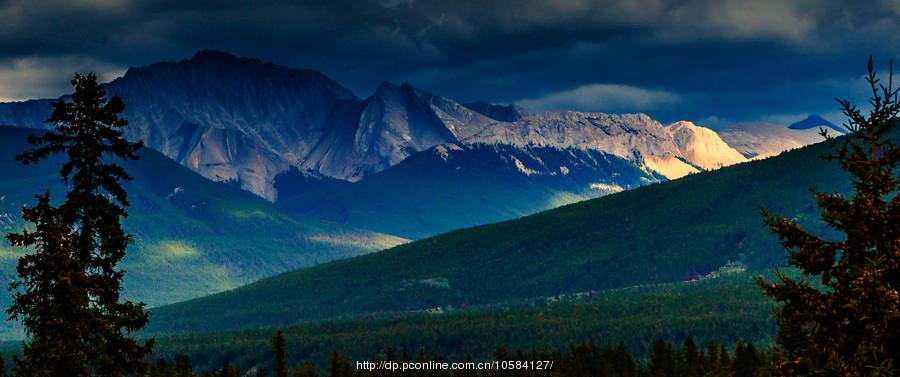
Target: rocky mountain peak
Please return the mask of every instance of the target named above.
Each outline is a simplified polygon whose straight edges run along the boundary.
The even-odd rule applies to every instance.
[[[387,80],[381,82],[375,90],[370,98],[377,98],[395,96],[400,93],[401,86]]]
[[[466,103],[462,106],[464,106],[485,116],[498,121],[509,122],[514,122],[523,119],[529,115],[526,110],[514,104],[504,105],[494,104],[482,101],[478,101],[474,102]]]
[[[191,62],[198,63],[221,61],[229,61],[227,60],[235,61],[243,59],[253,61],[260,62],[259,58],[240,58],[227,52],[213,49],[203,49],[198,51],[189,59]]]
[[[125,136],[132,140],[143,140],[146,145],[214,180],[235,180],[244,188],[269,199],[274,199],[272,185],[275,174],[291,165],[298,165],[324,131],[327,115],[338,101],[357,99],[353,93],[335,81],[316,71],[290,68],[214,50],[201,50],[191,58],[176,62],[163,62],[129,69],[125,75],[105,85],[109,95],[121,96],[127,106],[123,116],[130,121]],[[51,111],[48,100],[26,105],[9,104],[0,108],[0,121],[21,126],[41,126]]]
[[[689,121],[679,121],[666,126],[666,130],[671,137],[682,157],[691,164],[706,170],[711,170],[746,161],[744,156],[726,143],[711,129],[699,126]]]

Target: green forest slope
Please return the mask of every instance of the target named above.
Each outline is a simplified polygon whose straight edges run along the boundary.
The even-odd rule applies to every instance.
[[[135,180],[126,185],[131,203],[130,215],[124,222],[125,229],[136,236],[122,267],[126,270],[125,291],[129,297],[155,305],[183,300],[233,288],[273,274],[372,251],[395,245],[402,240],[391,236],[348,228],[283,213],[258,197],[226,184],[209,181],[155,151],[145,148],[140,152],[141,160],[124,164]],[[49,188],[61,198],[61,185],[58,174],[61,161],[58,157],[26,168],[13,159],[15,155],[27,149],[26,136],[36,130],[0,126],[0,230],[3,234],[21,229],[20,208],[35,201],[34,195]],[[25,250],[14,249],[3,239],[0,243],[0,277],[5,283],[14,279],[16,260]],[[9,294],[2,288],[0,306],[5,310],[9,303]],[[0,333],[0,338],[9,336],[12,324],[6,323]]]
[[[718,270],[730,264],[751,270],[764,270],[784,264],[784,253],[760,220],[759,208],[764,205],[776,213],[795,215],[802,224],[823,232],[809,188],[813,184],[821,190],[848,192],[850,183],[841,171],[818,158],[829,149],[821,144],[777,156],[566,206],[520,219],[451,232],[379,252],[280,275],[216,295],[159,308],[151,312],[150,333],[190,332],[278,326],[325,318],[354,318],[372,313],[397,313],[435,308],[480,305],[568,293],[689,280]]]
[[[292,367],[309,362],[324,370],[333,349],[352,360],[364,360],[389,348],[398,355],[405,351],[414,358],[424,346],[429,355],[440,355],[448,361],[463,361],[469,356],[478,361],[494,360],[493,352],[502,346],[513,352],[547,349],[563,350],[583,342],[593,342],[599,345],[614,345],[621,342],[638,357],[647,357],[654,339],[664,339],[680,344],[689,337],[701,344],[712,341],[731,346],[739,340],[763,346],[771,343],[775,333],[772,304],[753,283],[750,272],[738,272],[706,280],[610,290],[584,295],[530,301],[514,305],[495,305],[434,313],[413,313],[405,315],[378,315],[352,319],[303,324],[283,328],[288,344],[287,360]],[[156,355],[163,356],[187,355],[201,369],[215,368],[228,362],[244,371],[254,367],[268,368],[271,363],[270,341],[276,329],[261,329],[161,337],[157,339]]]

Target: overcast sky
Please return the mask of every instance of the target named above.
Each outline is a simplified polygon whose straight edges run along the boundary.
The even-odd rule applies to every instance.
[[[94,71],[107,80],[123,74],[127,67],[187,58],[200,49],[212,48],[286,65],[320,70],[366,98],[382,80],[403,82],[462,101],[517,102],[533,110],[565,109],[613,112],[645,112],[665,122],[686,119],[717,127],[736,121],[764,120],[788,123],[816,112],[836,121],[834,96],[863,100],[865,92],[861,79],[867,55],[872,53],[882,68],[900,52],[900,1],[722,0],[573,0],[433,1],[415,0],[345,1],[113,0],[0,0],[0,100],[58,96],[66,92],[72,71]]]

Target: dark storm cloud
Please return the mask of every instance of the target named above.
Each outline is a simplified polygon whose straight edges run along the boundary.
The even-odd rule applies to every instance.
[[[406,81],[434,92],[462,100],[518,101],[537,109],[567,108],[606,111],[644,111],[663,119],[708,119],[714,123],[830,111],[834,95],[858,95],[858,85],[851,84],[859,75],[869,52],[885,60],[898,54],[900,7],[896,1],[847,2],[843,1],[779,0],[734,1],[730,0],[572,0],[434,1],[412,0],[351,1],[191,1],[86,0],[80,1],[0,1],[0,98],[16,99],[56,95],[64,91],[69,71],[93,69],[114,77],[129,66],[188,57],[201,48],[214,48],[284,64],[320,69],[364,96],[381,80]]]

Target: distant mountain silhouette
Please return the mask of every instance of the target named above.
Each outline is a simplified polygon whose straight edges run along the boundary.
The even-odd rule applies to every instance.
[[[809,129],[817,129],[822,127],[831,129],[840,133],[841,134],[846,133],[846,129],[840,126],[835,125],[827,120],[817,115],[809,115],[807,118],[798,122],[792,124],[787,128],[800,130]]]

